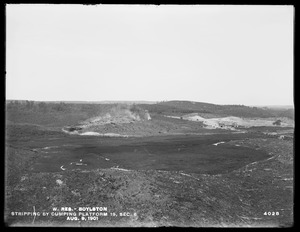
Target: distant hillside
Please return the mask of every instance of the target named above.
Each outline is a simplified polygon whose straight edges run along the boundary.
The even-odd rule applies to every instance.
[[[6,118],[10,121],[20,123],[31,123],[45,125],[51,125],[62,126],[75,124],[81,121],[104,114],[121,104],[107,104],[69,103],[59,102],[61,103],[47,102],[21,101],[6,101]],[[182,116],[187,114],[196,113],[202,114],[206,117],[221,117],[232,116],[248,118],[259,117],[259,118],[278,117],[286,117],[294,120],[294,109],[275,109],[252,107],[241,105],[219,105],[208,103],[184,101],[168,101],[154,104],[134,104],[137,106],[149,112],[151,117],[154,115],[159,115]]]
[[[288,109],[292,109],[295,107],[292,105],[268,105],[262,106],[256,105],[256,107],[262,108],[277,109],[287,110]]]
[[[140,106],[146,109],[151,113],[165,114],[168,115],[194,113],[200,113],[213,114],[223,116],[227,116],[246,117],[250,118],[255,117],[267,118],[268,117],[286,117],[294,119],[294,109],[283,110],[277,109],[270,109],[265,107],[263,108],[253,107],[242,105],[219,105],[208,103],[199,102],[183,101],[168,101],[162,102],[156,104],[148,105],[144,104]]]
[[[291,109],[276,109],[272,108],[274,109],[269,109],[270,113],[271,112],[278,117],[286,117],[292,119],[294,119],[294,116],[295,112],[293,108]]]
[[[28,102],[40,103],[45,102],[43,103],[61,104],[59,103],[74,104],[154,104],[158,102],[152,101],[30,101]],[[8,99],[7,98],[6,103],[11,103],[18,102],[22,104],[27,104],[25,103],[29,101],[27,100],[14,100]]]

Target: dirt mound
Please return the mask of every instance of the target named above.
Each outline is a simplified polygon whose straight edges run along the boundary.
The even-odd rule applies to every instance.
[[[128,123],[136,121],[150,120],[151,118],[148,112],[134,105],[124,105],[120,104],[112,108],[107,112],[103,112],[98,116],[90,118],[80,123],[82,125],[87,126],[91,124],[94,125],[102,125],[112,123]]]
[[[239,127],[250,128],[248,127],[269,126],[278,126],[285,127],[290,126],[292,127],[294,125],[293,120],[285,118],[243,118],[232,116],[224,117],[208,118],[204,118],[199,115],[200,114],[194,113],[192,114],[188,114],[181,117],[183,120],[196,121],[202,122],[207,128],[211,129],[220,128],[234,130]],[[280,122],[279,124],[274,123],[277,121],[281,121]]]
[[[148,111],[134,105],[119,104],[109,109],[104,111],[103,111],[97,116],[88,119],[80,122],[76,125],[72,126],[66,126],[62,128],[62,131],[69,134],[86,135],[102,136],[117,137],[122,137],[127,136],[127,134],[123,135],[125,131],[131,132],[136,130],[132,125],[138,123],[140,126],[142,122],[146,122],[152,119]]]

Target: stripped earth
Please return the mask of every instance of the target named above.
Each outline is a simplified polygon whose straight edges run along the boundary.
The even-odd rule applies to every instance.
[[[245,118],[232,115],[209,115],[188,112],[184,109],[172,110],[172,115],[167,113],[155,113],[152,108],[117,106],[102,106],[100,112],[85,114],[76,109],[72,114],[59,111],[50,117],[45,113],[36,112],[31,115],[15,108],[8,110],[6,127],[5,184],[5,222],[10,226],[63,226],[82,227],[154,227],[167,226],[190,227],[289,227],[293,226],[294,183],[293,120],[283,117],[260,117]],[[95,217],[95,211],[84,212],[87,216],[79,215],[78,209],[83,207],[92,209],[96,207],[108,209]],[[21,215],[20,212],[31,212],[49,213],[49,216]],[[68,218],[65,208],[73,216]]]

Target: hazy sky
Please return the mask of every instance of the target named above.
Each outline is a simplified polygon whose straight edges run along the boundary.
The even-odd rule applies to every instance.
[[[152,101],[171,100],[186,100],[224,104],[265,105],[293,104],[293,34],[294,8],[290,6],[198,6],[104,5],[93,6],[75,5],[6,5],[6,99],[35,100],[97,101],[108,100],[148,100]]]

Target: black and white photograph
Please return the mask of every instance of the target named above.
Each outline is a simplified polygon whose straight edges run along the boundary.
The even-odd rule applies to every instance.
[[[294,5],[185,5],[101,4],[95,5],[73,4],[5,4],[5,129],[4,222],[7,227],[170,227],[214,228],[225,227],[285,228],[294,226],[294,36]]]

